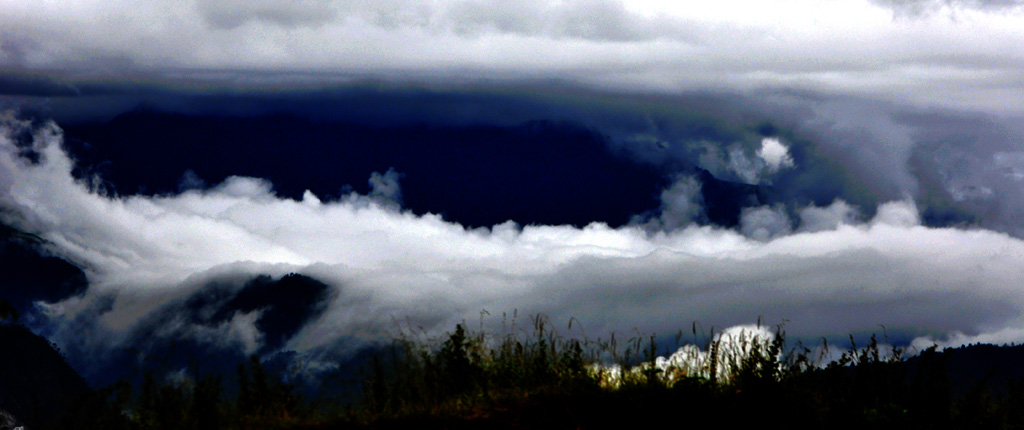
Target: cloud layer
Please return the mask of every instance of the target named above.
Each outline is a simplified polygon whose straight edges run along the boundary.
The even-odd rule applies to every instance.
[[[265,180],[237,176],[206,189],[193,189],[166,196],[106,196],[71,174],[74,163],[61,148],[61,131],[54,123],[33,126],[6,113],[0,135],[0,205],[4,221],[48,240],[51,251],[85,269],[90,285],[85,294],[43,306],[61,340],[103,348],[116,347],[157,314],[212,284],[242,286],[255,276],[300,273],[328,287],[326,306],[281,346],[306,352],[338,347],[339,342],[381,339],[398,323],[435,332],[461,320],[475,321],[482,311],[550,315],[556,322],[575,317],[592,337],[612,331],[672,333],[693,321],[723,327],[757,321],[789,321],[789,334],[799,337],[838,336],[886,328],[903,336],[959,336],[1022,342],[1024,301],[1018,291],[1024,275],[1024,241],[991,230],[924,227],[913,201],[892,201],[873,208],[870,220],[862,217],[863,210],[838,200],[828,207],[807,207],[783,229],[776,219],[787,215],[769,206],[746,210],[740,231],[679,222],[690,210],[686,205],[666,206],[658,221],[672,227],[659,230],[633,224],[614,229],[597,222],[586,227],[498,225],[472,230],[434,215],[415,215],[396,206],[401,177],[392,170],[369,178],[376,192],[368,196],[354,194],[325,202],[309,191],[299,200],[277,197]],[[258,350],[267,340],[255,326],[265,309],[241,307],[228,319],[166,331]],[[682,179],[665,192],[693,202],[693,180]]]
[[[606,88],[655,91],[788,89],[872,97],[921,105],[1021,114],[1020,100],[1024,94],[1021,76],[1024,9],[1015,1],[903,2],[859,0],[840,2],[821,0],[775,1],[736,0],[677,4],[639,0],[522,1],[497,3],[472,0],[347,2],[338,0],[266,1],[227,1],[65,2],[49,4],[9,0],[0,3],[5,12],[0,21],[0,65],[6,74],[42,74],[54,77],[54,84],[38,83],[36,91],[55,91],[66,87],[91,88],[111,82],[157,82],[161,85],[307,85],[314,87],[359,78],[422,81],[556,79]]]

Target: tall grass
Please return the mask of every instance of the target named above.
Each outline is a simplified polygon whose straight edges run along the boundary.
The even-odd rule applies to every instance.
[[[365,385],[365,408],[372,419],[376,417],[415,414],[439,416],[471,414],[500,402],[511,402],[537,394],[570,393],[597,387],[606,371],[591,364],[599,357],[602,349],[599,344],[560,336],[543,315],[531,318],[532,331],[522,336],[514,322],[498,335],[490,336],[482,332],[470,332],[464,323],[457,325],[454,331],[441,339],[426,339],[403,333],[372,359]]]
[[[787,346],[784,326],[752,326],[711,333],[703,345],[690,342],[661,357],[656,336],[634,336],[624,340],[616,336],[594,341],[561,335],[544,316],[533,316],[527,330],[514,325],[494,335],[470,331],[464,322],[440,339],[400,332],[393,343],[376,356],[367,369],[363,405],[355,419],[364,423],[409,419],[487,420],[500,416],[503,411],[544,408],[543,403],[576,404],[555,412],[574,416],[598,413],[592,406],[612,398],[628,404],[632,396],[691,401],[695,411],[729,413],[737,408],[769,414],[776,408],[800,408],[824,419],[838,414],[854,422],[865,422],[866,417],[906,418],[911,404],[916,405],[913,416],[924,415],[920,393],[927,390],[907,379],[901,348],[886,349],[873,335],[865,346],[858,347],[851,336],[849,350],[831,351],[826,343],[815,353],[802,345]]]
[[[952,395],[942,355],[933,349],[923,351],[910,366],[903,349],[888,347],[873,336],[862,346],[850,338],[848,349],[824,344],[811,349],[798,344],[788,346],[784,326],[755,325],[699,334],[694,324],[692,341],[660,342],[654,334],[587,339],[571,320],[563,335],[545,316],[533,316],[520,325],[514,315],[497,332],[473,331],[463,322],[448,333],[433,338],[421,330],[402,330],[366,360],[359,400],[352,404],[319,403],[301,396],[254,358],[237,367],[237,390],[224,388],[224,379],[211,375],[158,385],[151,376],[136,393],[128,383],[102,390],[70,418],[76,428],[168,429],[201,428],[236,429],[277,428],[402,428],[418,425],[449,428],[590,428],[629,427],[683,417],[709,416],[722,421],[717,427],[744,427],[778,425],[800,428],[838,427],[843,428],[977,428],[979,422],[996,429],[1024,426],[1024,383],[1002,395],[981,389],[960,397]]]

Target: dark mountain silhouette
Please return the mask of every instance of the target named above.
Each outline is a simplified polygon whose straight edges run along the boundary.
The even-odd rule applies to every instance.
[[[256,325],[264,335],[265,349],[274,350],[280,347],[308,322],[321,314],[326,308],[329,288],[326,284],[305,276],[294,274],[290,274],[276,280],[268,276],[261,276],[251,281],[232,299],[221,307],[213,318],[218,319],[228,319],[236,311],[247,312],[257,310],[264,310]]]
[[[0,297],[8,302],[22,315],[30,313],[33,301],[54,302],[84,292],[87,287],[87,281],[84,273],[78,268],[64,260],[47,254],[41,247],[45,242],[40,238],[5,225],[0,224]]]
[[[1024,345],[1000,346],[988,344],[975,344],[945,350],[932,355],[924,354],[912,357],[907,360],[908,372],[911,376],[927,373],[929,367],[937,367],[938,371],[932,370],[933,373],[945,378],[953,397],[961,397],[973,393],[983,393],[1003,394],[1012,389],[1024,389],[1024,351]]]
[[[59,352],[46,340],[22,326],[0,323],[0,388],[0,409],[30,428],[47,427],[79,399],[90,392],[89,386],[66,362]]]
[[[239,287],[212,282],[178,301],[167,304],[138,326],[122,348],[109,352],[102,362],[90,362],[87,357],[71,357],[71,361],[91,382],[101,385],[109,384],[132,373],[137,374],[144,371],[160,373],[199,366],[205,371],[216,373],[231,372],[238,362],[247,359],[243,347],[231,339],[201,340],[189,335],[171,336],[158,334],[167,327],[180,324],[213,328],[228,324],[239,313],[260,312],[254,324],[261,336],[260,347],[254,352],[262,355],[279,352],[286,342],[308,323],[316,319],[326,308],[330,293],[327,285],[312,278],[296,274],[291,274],[280,277],[258,276],[247,281]],[[141,368],[137,358],[141,355],[147,357]]]

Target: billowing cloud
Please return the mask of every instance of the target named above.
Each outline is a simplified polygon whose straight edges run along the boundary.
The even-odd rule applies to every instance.
[[[393,169],[390,169],[383,173],[376,172],[372,173],[369,182],[371,188],[369,196],[375,199],[382,204],[391,204],[400,207],[402,203],[402,194],[399,182],[402,175]],[[316,197],[311,195],[307,196],[311,199]]]
[[[556,322],[575,317],[593,337],[614,330],[671,333],[695,320],[710,326],[724,327],[756,321],[789,321],[788,332],[797,337],[837,336],[876,330],[881,325],[906,336],[1013,334],[1024,326],[1019,281],[1024,275],[1024,241],[993,230],[925,227],[914,201],[896,200],[871,209],[875,216],[863,221],[845,201],[803,210],[795,233],[790,217],[778,207],[751,207],[745,214],[740,231],[682,223],[657,232],[634,225],[612,228],[598,222],[585,227],[502,224],[471,230],[433,214],[418,215],[354,194],[327,202],[308,192],[301,200],[277,197],[265,180],[236,176],[208,189],[191,189],[165,196],[109,196],[71,175],[74,164],[61,148],[61,131],[54,123],[32,126],[7,114],[0,136],[0,204],[3,221],[46,239],[52,252],[84,268],[90,284],[85,294],[42,306],[61,342],[110,347],[128,342],[139,328],[160,320],[166,332],[202,339],[220,338],[250,352],[282,338],[282,349],[314,351],[393,335],[395,324],[436,332],[459,320],[476,320],[482,311],[550,315]],[[262,305],[226,305],[231,295],[209,308],[221,317],[197,317],[191,321],[162,320],[165,311],[217,284],[242,292],[248,280],[264,274],[280,280],[292,272],[327,286],[323,310],[299,312],[311,319],[286,322],[280,336],[260,329],[274,311]],[[668,217],[689,213],[687,204],[671,205],[679,198],[693,203],[695,184],[684,179],[668,190]],[[389,173],[376,177],[386,191]],[[34,160],[22,156],[29,150],[37,154]],[[15,143],[27,131],[32,138]]]
[[[761,148],[757,151],[757,155],[767,164],[767,169],[773,173],[785,168],[794,166],[794,162],[788,151],[788,147],[782,144],[778,138],[764,138],[761,143]]]
[[[799,230],[806,232],[813,232],[837,229],[841,224],[857,224],[860,218],[857,210],[846,202],[841,200],[837,200],[826,207],[808,206],[800,210],[799,215],[800,223]]]
[[[740,221],[741,231],[744,235],[757,240],[768,240],[772,238],[789,234],[792,228],[790,219],[782,207],[777,207],[774,208],[765,206],[753,208],[745,208],[741,214]]]
[[[675,181],[660,194],[661,206],[658,216],[646,220],[640,216],[634,218],[634,223],[642,224],[647,228],[655,231],[660,230],[672,231],[700,221],[703,216],[701,185],[697,179],[692,177],[682,177]]]

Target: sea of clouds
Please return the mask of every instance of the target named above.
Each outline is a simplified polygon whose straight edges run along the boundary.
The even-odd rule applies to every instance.
[[[594,337],[612,332],[673,333],[697,320],[704,326],[722,328],[759,321],[786,322],[789,335],[808,339],[887,330],[913,340],[913,345],[1024,341],[1024,295],[1019,294],[1024,272],[1024,241],[1005,233],[981,228],[924,226],[913,199],[887,201],[868,211],[838,200],[826,207],[806,206],[793,221],[779,207],[746,208],[737,230],[684,222],[691,209],[679,201],[695,204],[693,178],[682,178],[665,191],[663,214],[614,229],[599,222],[584,227],[502,224],[472,230],[433,214],[417,215],[400,208],[400,175],[392,171],[369,177],[373,192],[325,202],[309,191],[300,200],[277,197],[266,180],[236,176],[213,186],[156,196],[106,194],[95,180],[78,180],[71,174],[75,164],[62,147],[62,131],[56,123],[30,123],[7,111],[0,118],[0,212],[4,222],[45,239],[47,251],[84,269],[90,285],[83,295],[37,305],[56,341],[98,350],[123,346],[143,322],[210,283],[239,284],[258,275],[304,274],[330,287],[326,308],[281,347],[305,353],[393,336],[396,324],[438,334],[461,321],[476,321],[484,310],[494,317],[481,324],[499,324],[498,314],[546,315],[556,322],[580,321],[581,334]],[[265,342],[256,324],[261,311],[237,312],[228,322],[213,324],[184,320],[154,336],[189,336],[253,353]],[[779,141],[765,138],[761,150],[764,166],[782,170],[793,162]]]

